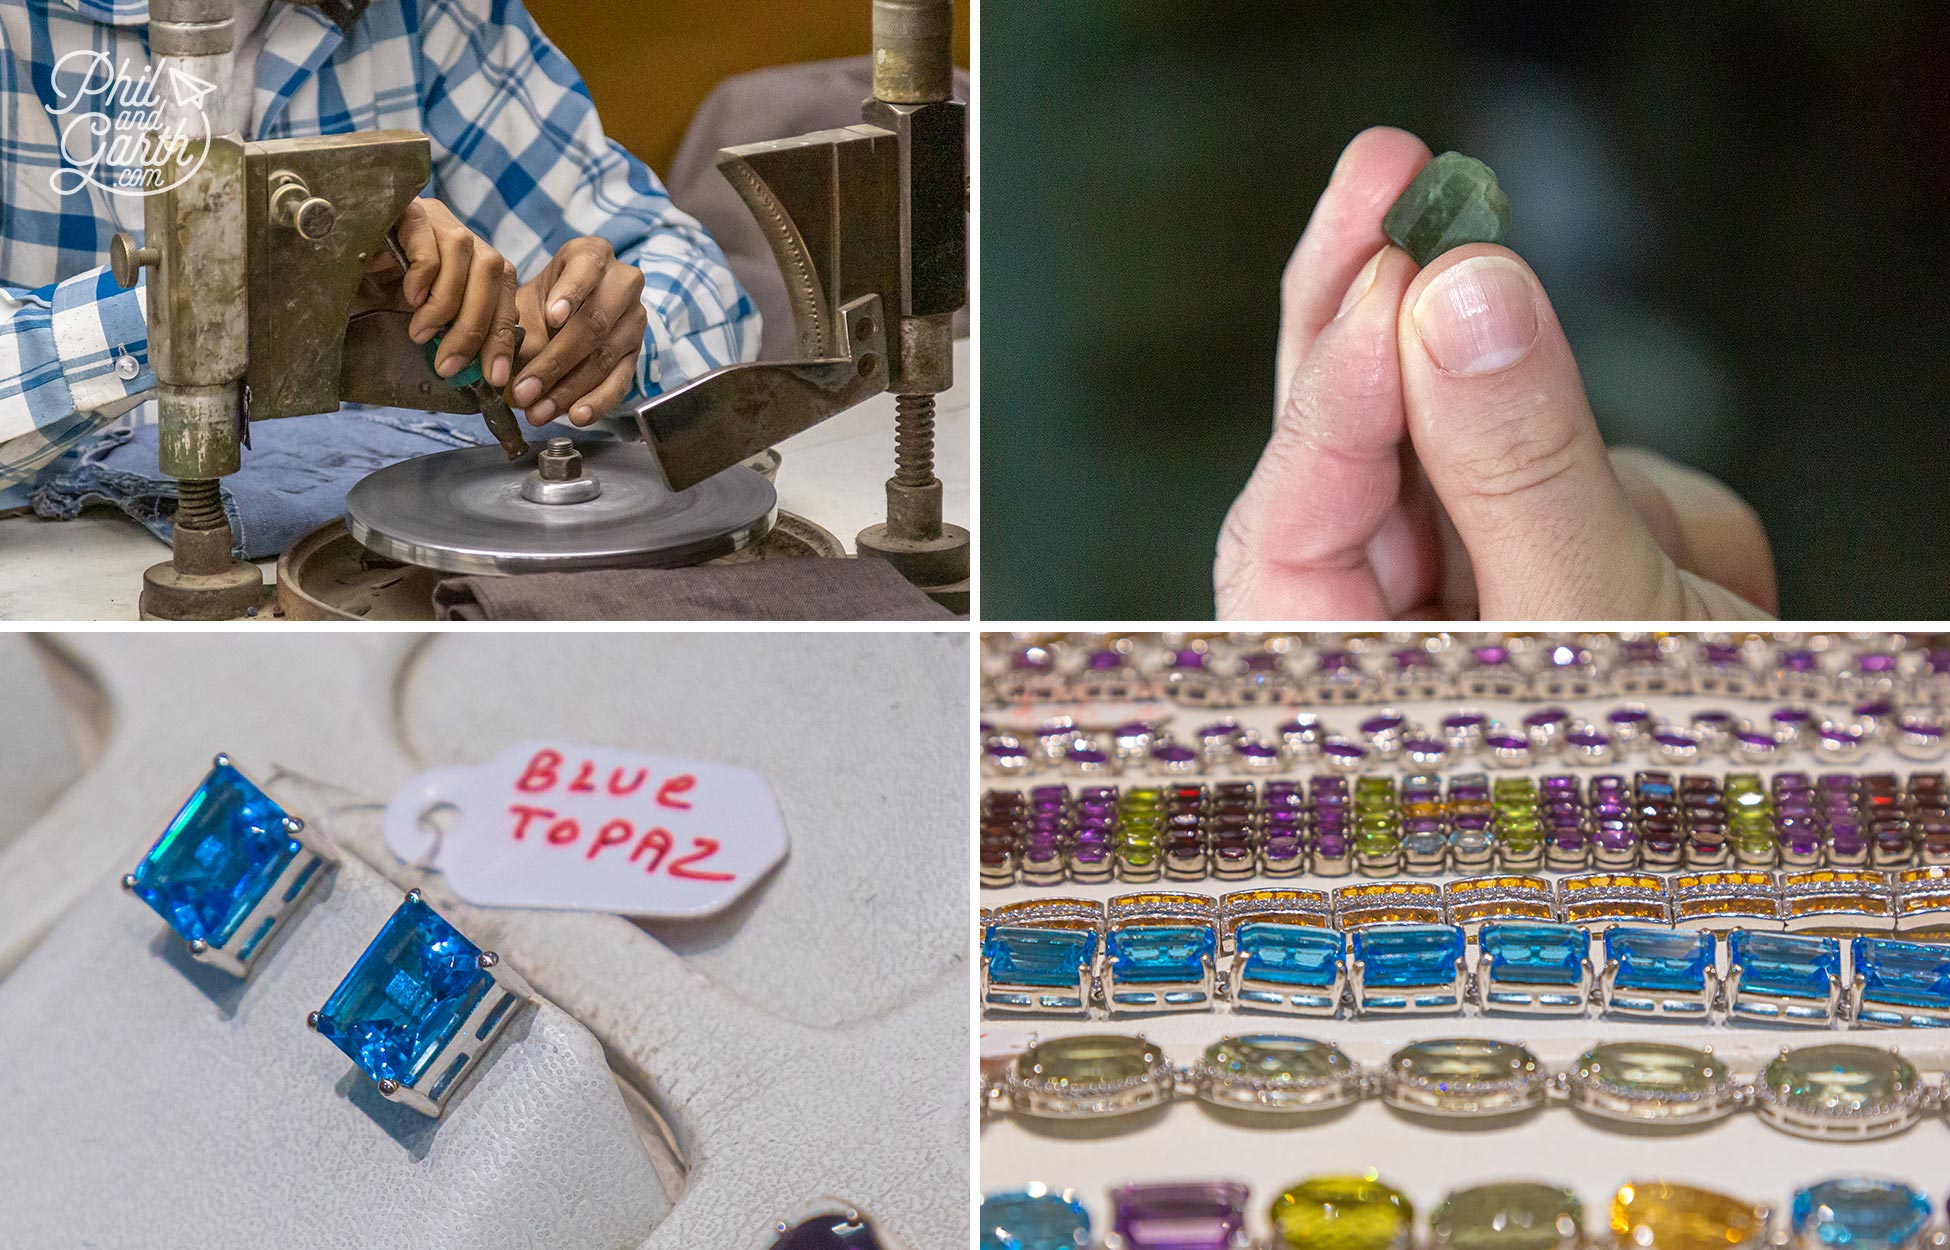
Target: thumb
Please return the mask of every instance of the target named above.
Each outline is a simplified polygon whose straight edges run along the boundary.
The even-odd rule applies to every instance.
[[[1417,456],[1472,560],[1483,620],[1642,619],[1730,609],[1716,594],[1712,606],[1700,602],[1704,583],[1684,577],[1661,549],[1617,479],[1587,400],[1569,344],[1534,273],[1513,252],[1490,245],[1472,245],[1445,253],[1422,271],[1402,298],[1399,334],[1407,425]]]

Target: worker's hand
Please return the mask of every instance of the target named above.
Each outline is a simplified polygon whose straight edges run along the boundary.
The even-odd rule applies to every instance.
[[[1218,544],[1215,583],[1220,616],[1268,620],[1430,617],[1517,620],[1753,618],[1776,608],[1773,565],[1764,533],[1752,509],[1718,481],[1645,452],[1607,453],[1586,399],[1571,349],[1534,272],[1507,248],[1474,244],[1446,252],[1421,270],[1382,234],[1382,216],[1431,154],[1414,135],[1376,128],[1359,135],[1344,153],[1284,274],[1274,429],[1260,462],[1228,515]]]
[[[403,274],[388,248],[373,260],[361,291],[361,307],[392,307],[411,312],[408,334],[416,344],[443,336],[434,368],[441,377],[452,377],[479,355],[484,376],[491,385],[505,386],[513,372],[516,321],[516,278],[512,264],[460,222],[446,205],[425,197],[413,199],[394,227],[408,264]]]
[[[537,426],[566,414],[574,425],[586,426],[621,403],[631,388],[649,317],[640,300],[644,282],[640,269],[617,259],[609,242],[589,235],[568,241],[541,272],[520,287],[516,301],[525,335],[521,351],[522,367],[508,398]]]

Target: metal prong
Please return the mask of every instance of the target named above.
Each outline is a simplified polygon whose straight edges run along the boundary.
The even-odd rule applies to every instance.
[[[220,752],[213,757],[213,767],[223,767],[231,765],[232,761],[230,756],[226,753]]]
[[[399,1092],[400,1086],[398,1082],[390,1078],[382,1078],[377,1084],[379,1091],[384,1097],[391,1098]]]
[[[209,950],[209,944],[204,939],[189,939],[188,948],[193,956],[201,956]]]
[[[405,897],[405,902],[410,903],[418,903],[422,901],[422,897],[421,892],[417,887],[408,891]]]
[[[124,875],[121,879],[122,888],[126,891],[133,891],[137,883],[137,877],[132,873]]]
[[[306,1018],[306,1025],[310,1029],[316,1032],[320,1018],[320,1013],[317,1011],[311,1011]]]
[[[302,819],[296,817],[286,816],[284,823],[286,831],[293,835],[303,832],[306,826]]]
[[[477,966],[483,970],[492,969],[499,961],[498,953],[491,951],[483,951],[477,959]]]

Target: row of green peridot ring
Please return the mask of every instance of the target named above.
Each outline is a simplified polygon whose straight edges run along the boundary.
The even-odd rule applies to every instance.
[[[1405,1045],[1377,1070],[1367,1071],[1331,1043],[1300,1036],[1260,1033],[1225,1038],[1207,1047],[1198,1062],[1179,1067],[1142,1035],[1087,1034],[1052,1038],[1029,1045],[985,1082],[983,1114],[1007,1113],[1035,1117],[1094,1119],[1132,1114],[1183,1098],[1226,1109],[1305,1115],[1332,1111],[1372,1097],[1400,1111],[1434,1117],[1479,1119],[1523,1115],[1558,1101],[1604,1122],[1700,1126],[1749,1108],[1782,1132],[1823,1140],[1864,1140],[1900,1132],[1943,1104],[1943,1086],[1925,1083],[1912,1063],[1893,1050],[1858,1044],[1830,1043],[1782,1049],[1754,1078],[1737,1077],[1711,1050],[1658,1041],[1620,1041],[1593,1046],[1568,1069],[1552,1073],[1521,1044],[1476,1038],[1429,1039]]]

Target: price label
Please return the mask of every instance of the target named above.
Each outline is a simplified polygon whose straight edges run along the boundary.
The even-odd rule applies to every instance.
[[[510,747],[482,765],[429,771],[403,785],[387,805],[382,826],[389,847],[400,859],[443,872],[458,895],[474,904],[587,910],[650,917],[684,918],[709,915],[732,903],[784,858],[789,844],[776,800],[766,780],[755,771],[726,765],[561,743],[533,742]]]

